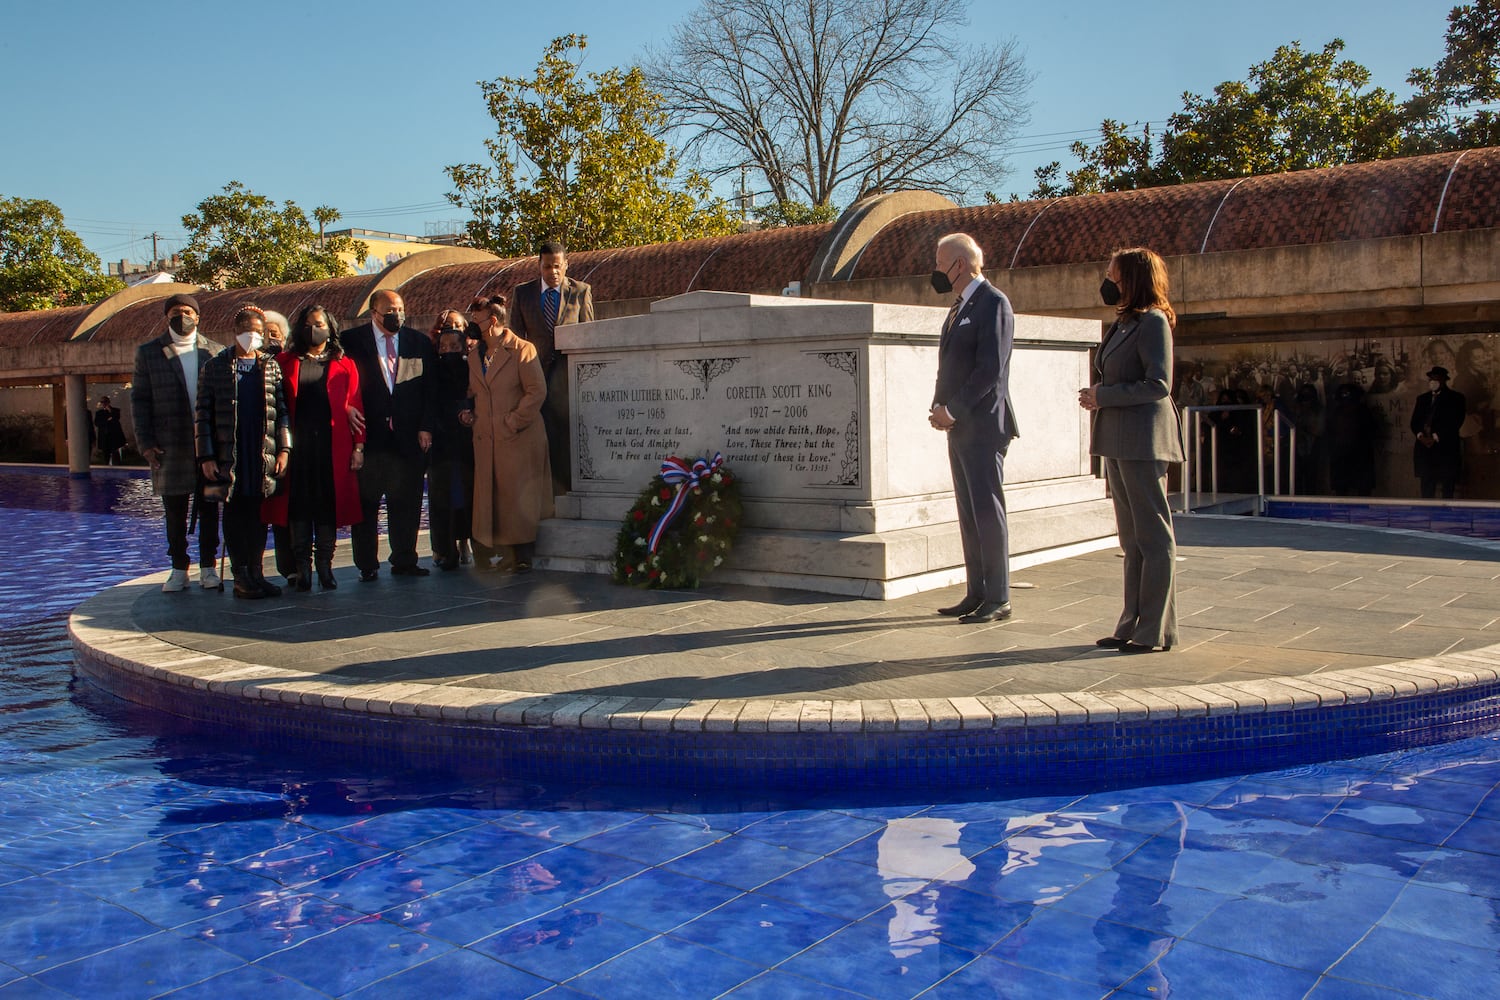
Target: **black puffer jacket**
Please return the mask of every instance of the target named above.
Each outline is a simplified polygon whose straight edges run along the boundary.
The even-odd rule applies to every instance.
[[[217,462],[220,476],[231,479],[229,494],[232,498],[239,484],[235,482],[237,429],[239,417],[237,400],[234,350],[230,347],[212,358],[202,370],[196,404],[196,452],[199,462],[212,459]],[[257,360],[264,385],[264,407],[262,413],[247,415],[251,419],[263,419],[262,450],[262,466],[264,470],[260,491],[263,497],[271,496],[276,490],[277,481],[273,475],[277,452],[291,450],[290,418],[285,401],[281,370],[271,354],[257,351]]]

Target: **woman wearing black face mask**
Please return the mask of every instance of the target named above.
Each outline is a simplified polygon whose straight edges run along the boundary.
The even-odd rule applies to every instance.
[[[1171,399],[1174,312],[1168,300],[1168,279],[1164,261],[1150,249],[1134,248],[1115,252],[1100,290],[1103,301],[1115,307],[1117,319],[1105,334],[1095,362],[1099,381],[1079,392],[1080,405],[1093,414],[1091,454],[1101,456],[1114,505],[1120,543],[1124,553],[1124,610],[1111,635],[1097,640],[1097,645],[1127,653],[1145,653],[1169,649],[1178,640],[1175,607],[1175,542],[1166,484],[1167,464],[1183,460],[1180,420]]]
[[[357,523],[362,519],[357,475],[363,463],[364,434],[352,431],[348,410],[363,411],[357,366],[343,352],[336,320],[322,305],[304,307],[293,326],[288,348],[277,360],[285,373],[286,393],[296,446],[288,470],[288,488],[267,502],[268,521],[289,526],[295,572],[289,580],[299,592],[310,591],[315,561],[318,580],[324,590],[338,587],[332,569],[338,527]]]
[[[438,423],[433,436],[428,476],[430,538],[435,566],[449,572],[472,560],[470,545],[474,463],[472,430],[460,417],[471,411],[467,354],[470,346],[469,334],[479,335],[457,310],[446,310],[440,316],[431,333],[437,353],[436,394],[438,401]]]
[[[469,315],[483,333],[469,356],[469,388],[475,407],[464,418],[473,429],[475,464],[473,508],[473,535],[476,560],[488,563],[489,553],[509,548],[512,556],[495,567],[521,573],[530,571],[540,519],[552,516],[552,485],[546,431],[539,414],[548,389],[535,347],[507,328],[508,313],[503,295],[474,302]]]

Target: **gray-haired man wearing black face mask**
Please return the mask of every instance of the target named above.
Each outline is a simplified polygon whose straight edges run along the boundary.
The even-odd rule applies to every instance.
[[[1007,297],[982,277],[983,251],[969,235],[955,232],[939,240],[931,283],[936,291],[958,292],[943,326],[939,348],[937,380],[929,416],[930,426],[946,434],[967,578],[967,592],[962,602],[939,611],[969,625],[1009,619],[1008,531],[1003,488],[1003,464],[1009,443],[1018,433],[1008,394],[1008,377],[1014,330],[1014,316]]]

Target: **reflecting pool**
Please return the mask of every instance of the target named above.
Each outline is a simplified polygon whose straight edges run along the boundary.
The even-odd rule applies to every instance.
[[[1314,998],[1480,997],[1500,995],[1500,743],[1494,735],[1435,748],[1188,784],[997,800],[823,795],[804,799],[470,780],[432,773],[380,773],[311,748],[291,758],[244,747],[234,733],[197,734],[73,681],[65,613],[99,589],[164,566],[164,544],[146,483],[128,478],[75,482],[59,475],[0,472],[4,573],[0,582],[0,997],[412,997],[695,997]]]

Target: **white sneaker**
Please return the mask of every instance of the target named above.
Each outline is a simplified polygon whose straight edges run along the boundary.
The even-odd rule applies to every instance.
[[[187,570],[173,569],[162,586],[162,592],[167,593],[181,592],[186,588],[188,580]]]
[[[213,567],[206,567],[200,567],[199,574],[199,579],[201,587],[206,590],[215,590],[223,588],[221,579]]]

